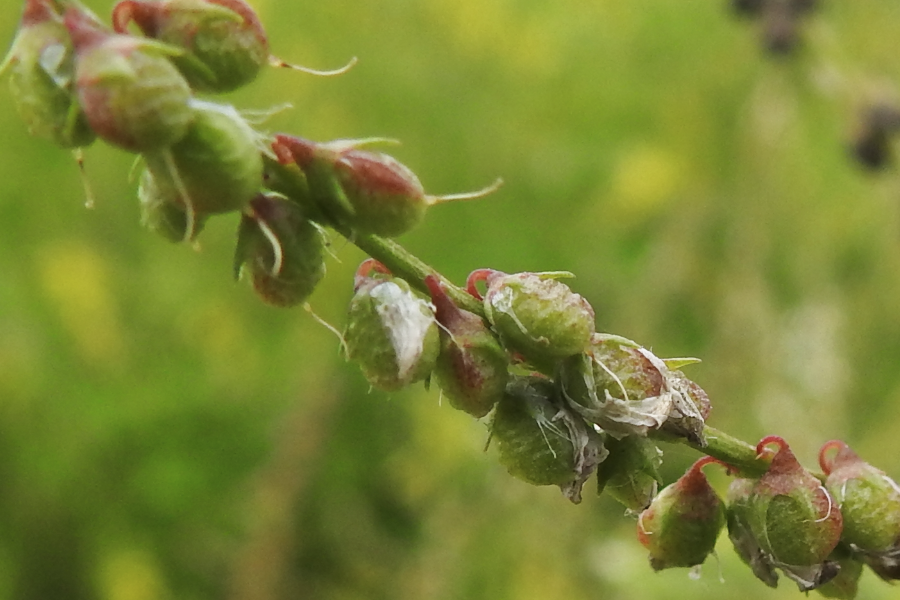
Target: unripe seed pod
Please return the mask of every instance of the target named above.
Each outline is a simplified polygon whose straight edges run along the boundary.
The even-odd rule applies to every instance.
[[[148,170],[144,170],[141,177],[138,193],[141,209],[141,221],[144,226],[167,239],[173,242],[181,242],[187,239],[193,240],[201,232],[206,220],[206,215],[195,215],[192,220],[187,213],[184,204],[168,199],[161,193],[154,177]]]
[[[443,394],[454,408],[464,411],[477,418],[484,417],[504,395],[509,376],[509,357],[480,317],[456,306],[446,293],[435,276],[428,276],[425,281],[429,288],[437,320],[441,327],[441,348],[435,365],[434,376]]]
[[[692,567],[703,563],[708,555],[713,552],[718,535],[725,524],[725,510],[723,502],[709,484],[701,468],[715,459],[704,457],[699,460],[676,482],[662,489],[647,509],[642,512],[638,520],[638,539],[650,552],[650,564],[656,570],[674,567]]]
[[[840,508],[843,519],[842,541],[857,549],[869,552],[886,552],[900,539],[900,487],[883,472],[864,461],[842,441],[832,440],[822,446],[819,456],[820,465],[827,476],[825,485]]]
[[[569,358],[562,363],[559,377],[566,399],[572,407],[590,421],[617,437],[628,435],[646,436],[650,430],[663,431],[701,445],[706,444],[703,436],[704,420],[710,409],[708,399],[702,389],[679,372],[670,370],[665,361],[631,341],[617,336],[594,334],[589,350],[583,354]],[[674,366],[685,362],[673,361]]]
[[[506,392],[494,411],[491,423],[491,440],[497,444],[500,462],[512,476],[534,485],[558,485],[568,499],[574,503],[580,503],[583,484],[607,455],[602,438],[579,417],[566,409],[560,404],[556,389],[551,381],[542,377],[532,376],[512,378]]]
[[[426,301],[415,295],[404,280],[373,277],[368,273],[374,266],[384,273],[384,267],[371,261],[365,261],[358,272],[355,294],[350,303],[347,327],[344,334],[349,359],[358,362],[365,376],[372,386],[385,391],[396,391],[430,376],[440,349],[439,333],[432,306]]]
[[[246,206],[262,186],[263,162],[257,143],[257,134],[232,106],[192,99],[189,104],[194,116],[185,136],[169,148],[143,154],[147,167],[153,176],[159,195],[168,202],[182,205],[200,215],[221,213],[239,210]]]
[[[599,465],[597,470],[598,494],[608,494],[625,506],[629,511],[640,512],[647,508],[657,493],[658,486],[662,481],[658,469],[662,461],[662,451],[649,439],[630,435],[619,440],[609,435],[605,442],[609,453],[606,459]]]
[[[252,81],[269,61],[269,44],[264,30],[254,10],[244,0],[122,0],[113,8],[113,25],[118,33],[126,33],[129,22],[133,20],[141,31],[147,36],[183,49],[184,54],[172,58],[174,63],[195,90],[207,92],[227,92],[238,88]]]
[[[495,190],[501,182],[476,192],[443,196],[426,195],[423,187],[416,175],[407,167],[389,155],[362,150],[361,145],[387,141],[379,138],[359,140],[338,140],[327,143],[318,143],[294,136],[280,134],[276,135],[272,147],[282,163],[294,162],[307,176],[311,191],[322,211],[332,219],[336,227],[347,228],[357,233],[396,237],[410,230],[423,220],[429,206],[446,201],[479,198]]]
[[[726,514],[728,535],[738,556],[749,566],[756,577],[771,588],[777,587],[778,577],[771,556],[762,549],[751,530],[749,522],[751,509],[750,499],[755,485],[755,479],[737,478],[730,484],[726,498],[727,507]]]
[[[761,455],[769,445],[776,445],[777,449],[766,473],[755,483],[751,497],[748,516],[750,528],[763,550],[772,556],[775,561],[791,565],[804,566],[822,564],[835,548],[840,538],[842,529],[842,517],[840,508],[819,480],[801,466],[785,441],[778,436],[771,436],[763,439],[756,449]]]
[[[483,297],[486,316],[508,349],[519,353],[537,367],[549,369],[561,359],[581,353],[588,349],[595,329],[593,307],[581,296],[556,279],[571,275],[567,273],[525,273],[509,274],[489,269],[479,269],[470,274],[467,283],[470,293],[480,298],[475,286],[478,281],[485,281],[487,290]]]
[[[188,83],[166,57],[178,51],[153,41],[108,32],[85,13],[71,5],[66,11],[64,22],[72,38],[75,50],[75,83],[79,102],[92,129],[107,142],[129,151],[138,152],[158,150],[172,145],[185,135],[194,115],[189,103],[191,93]]]
[[[0,68],[0,74],[10,69],[10,88],[18,113],[27,126],[29,134],[49,140],[64,148],[88,146],[96,137],[90,127],[73,91],[74,71],[74,48],[61,18],[49,0],[27,0],[19,29],[12,47]]]
[[[325,273],[324,255],[325,241],[323,233],[316,225],[305,218],[299,206],[290,201],[274,195],[258,194],[250,203],[242,218],[239,231],[234,263],[236,275],[240,275],[244,270],[249,272],[255,292],[266,303],[279,307],[289,307],[305,302]]]
[[[778,582],[777,567],[804,592],[819,588],[835,578],[840,570],[840,565],[830,557],[826,560],[812,565],[791,565],[780,561],[763,547],[767,545],[767,540],[758,538],[753,525],[757,518],[756,511],[758,507],[756,497],[757,480],[740,478],[734,480],[729,488],[727,496],[727,525],[729,537],[738,555],[751,569],[756,577],[770,587],[775,588]]]

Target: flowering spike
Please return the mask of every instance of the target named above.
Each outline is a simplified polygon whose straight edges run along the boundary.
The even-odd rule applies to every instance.
[[[705,457],[698,460],[679,480],[660,491],[649,507],[640,514],[637,527],[639,540],[650,552],[650,562],[654,570],[676,567],[692,567],[703,563],[708,555],[713,552],[718,535],[725,524],[725,510],[723,502],[709,484],[701,468],[716,459]]]
[[[509,357],[480,317],[456,306],[446,293],[436,276],[430,275],[424,279],[431,294],[432,303],[435,307],[436,318],[441,327],[441,348],[434,370],[436,382],[453,407],[466,412],[477,418],[484,417],[503,396],[509,377]]]

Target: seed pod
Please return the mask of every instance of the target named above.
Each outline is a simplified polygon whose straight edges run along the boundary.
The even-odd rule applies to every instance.
[[[246,270],[250,275],[255,292],[266,303],[280,307],[289,307],[305,302],[325,273],[324,259],[325,243],[324,235],[317,226],[305,218],[299,206],[290,201],[274,195],[258,194],[251,202],[243,214],[239,230],[234,262],[236,277]]]
[[[25,123],[31,135],[47,139],[64,148],[88,146],[97,137],[90,128],[73,92],[74,70],[74,48],[61,18],[49,0],[27,0],[18,31],[10,51],[0,67],[0,74],[9,69],[11,94],[20,117]]]
[[[147,167],[152,174],[159,194],[166,202],[178,204],[200,215],[223,213],[243,209],[262,186],[263,163],[257,143],[257,134],[232,106],[192,99],[189,104],[194,116],[185,136],[168,149],[143,154]]]
[[[185,135],[194,115],[189,103],[191,92],[186,81],[167,58],[178,50],[153,41],[108,32],[88,15],[73,5],[66,10],[64,21],[75,47],[75,85],[79,102],[92,129],[104,140],[128,151],[137,152],[158,150],[172,145]]]
[[[490,269],[480,269],[471,273],[467,281],[468,291],[478,298],[482,298],[475,287],[478,281],[486,281],[487,289],[483,299],[487,318],[507,348],[520,354],[537,367],[549,369],[561,359],[581,353],[588,349],[594,329],[594,312],[587,300],[556,279],[572,275],[565,273],[520,273],[511,275]]]
[[[883,552],[889,550],[900,538],[900,487],[883,472],[864,461],[842,441],[832,440],[823,445],[819,454],[819,463],[827,477],[825,485],[840,508],[843,519],[842,541],[860,550],[871,552]]]
[[[115,5],[113,12],[113,25],[117,32],[126,33],[129,22],[133,21],[146,36],[183,49],[185,53],[172,58],[175,64],[194,89],[205,92],[225,92],[234,90],[252,81],[269,61],[269,47],[267,38],[259,18],[250,6],[242,0],[123,0]]]
[[[726,499],[727,505],[726,515],[728,535],[738,556],[749,566],[756,577],[771,588],[777,587],[778,577],[772,557],[761,548],[750,527],[751,499],[756,480],[744,478],[736,478],[729,487]]]
[[[383,271],[387,269],[374,261],[365,261],[358,271],[355,294],[350,303],[347,327],[344,334],[349,359],[358,362],[367,380],[372,386],[385,391],[395,391],[427,378],[432,372],[440,348],[439,333],[431,305],[414,294],[404,280],[370,276],[369,273],[374,266]]]
[[[607,455],[601,436],[587,425],[575,414],[561,406],[553,383],[542,377],[513,377],[506,389],[506,393],[497,406],[491,422],[491,440],[497,443],[500,462],[512,476],[534,485],[557,485],[572,503],[580,503],[583,484]]]
[[[379,138],[360,140],[338,140],[327,143],[319,143],[293,136],[280,134],[275,136],[273,147],[277,156],[285,164],[292,162],[298,165],[308,178],[311,191],[320,207],[334,222],[337,227],[348,228],[357,233],[396,237],[412,229],[423,220],[429,206],[446,201],[479,198],[495,190],[501,181],[476,192],[443,196],[426,195],[423,187],[416,175],[407,167],[389,155],[360,149],[362,145],[386,141]]]
[[[454,408],[464,411],[477,418],[484,417],[504,395],[509,376],[509,357],[481,318],[473,313],[461,309],[449,298],[436,277],[430,276],[424,279],[430,290],[437,320],[441,327],[441,348],[435,365],[434,376],[443,394]]]
[[[725,510],[723,502],[709,484],[701,469],[705,465],[715,460],[709,457],[699,459],[677,482],[663,488],[647,509],[641,513],[637,523],[639,541],[650,551],[650,563],[654,570],[676,567],[692,567],[703,563],[708,555],[713,552],[718,535],[725,524]]]
[[[560,379],[565,398],[573,408],[590,421],[617,437],[628,435],[646,436],[650,430],[661,430],[701,445],[706,444],[703,436],[704,420],[709,411],[709,401],[702,389],[679,372],[670,370],[665,361],[630,340],[616,336],[593,334],[590,349],[583,354],[571,357],[561,364]]]
[[[640,512],[647,508],[657,493],[658,485],[663,482],[658,470],[662,462],[662,453],[654,443],[646,438],[629,436],[619,439],[609,436],[605,442],[609,453],[606,459],[599,465],[597,470],[598,494],[608,494],[625,506],[630,511]]]
[[[141,221],[144,226],[167,239],[173,242],[182,242],[186,239],[193,240],[202,230],[206,220],[206,215],[196,215],[192,220],[187,213],[184,204],[168,199],[161,193],[154,177],[148,170],[144,170],[141,177],[138,193],[141,209]]]
[[[791,565],[780,561],[764,548],[765,540],[760,540],[754,530],[753,524],[757,519],[756,480],[739,478],[734,480],[729,488],[727,496],[727,524],[729,537],[738,555],[751,569],[756,577],[772,588],[777,587],[778,575],[775,571],[776,567],[782,571],[784,575],[796,583],[801,591],[808,591],[819,588],[835,578],[840,570],[840,565],[830,557],[822,562],[810,565]]]
[[[770,444],[778,447],[767,472],[756,482],[751,500],[750,526],[762,548],[780,562],[792,565],[812,565],[822,563],[834,549],[840,538],[842,527],[841,509],[828,492],[816,478],[801,466],[785,441],[778,436],[770,436],[763,439],[757,447],[759,454]]]

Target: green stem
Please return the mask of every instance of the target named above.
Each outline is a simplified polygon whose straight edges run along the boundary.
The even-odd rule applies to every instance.
[[[424,282],[425,278],[430,275],[434,275],[444,284],[447,294],[457,306],[474,313],[484,318],[484,305],[464,290],[456,286],[433,268],[416,257],[395,241],[374,235],[356,235],[348,238],[353,243],[369,255],[385,265],[394,274],[406,280],[412,286],[424,293],[428,294],[428,289]]]
[[[757,458],[756,448],[750,444],[707,425],[704,428],[704,433],[708,446],[702,447],[686,440],[681,441],[687,445],[732,466],[737,467],[742,476],[758,477],[765,473],[768,463]]]

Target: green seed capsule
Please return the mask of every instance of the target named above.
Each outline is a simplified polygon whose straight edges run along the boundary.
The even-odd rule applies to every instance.
[[[889,551],[900,538],[900,487],[882,471],[865,462],[842,441],[832,440],[821,447],[819,458],[820,465],[827,476],[825,486],[840,507],[843,518],[842,541],[853,545],[856,549],[874,553]]]
[[[656,570],[674,567],[692,567],[703,563],[709,554],[713,552],[718,535],[725,524],[725,510],[723,502],[709,484],[701,468],[715,459],[704,457],[696,462],[679,480],[663,489],[647,509],[642,512],[638,521],[638,539],[649,550],[651,566]]]
[[[497,444],[500,462],[512,476],[534,485],[557,485],[572,503],[580,503],[583,484],[607,456],[602,437],[585,423],[580,417],[561,406],[553,383],[545,378],[532,377],[514,377],[507,387],[506,393],[497,406],[491,422],[491,440]]]
[[[435,276],[429,276],[425,281],[430,291],[438,322],[441,326],[441,349],[434,370],[435,378],[443,394],[454,408],[464,411],[477,418],[484,417],[504,395],[509,376],[509,357],[480,317],[456,306],[443,289]]]
[[[263,160],[256,144],[257,134],[233,107],[192,99],[189,104],[194,116],[184,137],[168,149],[144,154],[145,161],[156,182],[159,194],[169,202],[192,208],[199,215],[223,213],[243,209],[262,186]]]
[[[185,53],[172,59],[175,64],[193,88],[199,91],[217,93],[231,91],[253,81],[269,59],[268,41],[263,27],[253,9],[241,0],[122,0],[113,8],[113,24],[118,33],[126,33],[129,22],[133,21],[146,36],[183,49]]]
[[[191,92],[187,82],[169,60],[168,56],[178,51],[155,42],[108,32],[83,11],[71,6],[66,10],[64,22],[72,38],[75,50],[75,84],[79,103],[92,129],[107,142],[129,151],[138,152],[159,150],[172,145],[186,134],[195,114],[189,105]]]
[[[357,278],[356,292],[350,303],[345,338],[349,358],[359,364],[366,378],[372,386],[385,391],[395,391],[427,378],[434,368],[440,347],[438,328],[431,305],[414,294],[407,283],[401,279],[387,279],[369,276],[362,272],[373,263],[366,261],[361,267],[361,273]]]
[[[755,484],[749,501],[748,524],[760,547],[779,563],[801,566],[822,564],[835,548],[840,538],[843,520],[840,508],[820,482],[801,466],[784,440],[775,435],[762,439],[757,452],[762,453],[767,446],[775,444],[778,448],[766,473]]]
[[[84,147],[90,144],[96,137],[90,127],[73,91],[74,73],[74,47],[60,16],[48,0],[28,0],[14,43],[0,69],[0,74],[9,68],[11,93],[20,117],[26,124],[31,135],[47,139],[64,148]]]
[[[594,330],[594,311],[586,300],[556,278],[571,275],[566,273],[520,273],[511,275],[490,269],[479,269],[470,274],[467,283],[470,293],[480,298],[475,286],[481,280],[487,282],[487,291],[484,297],[485,315],[508,349],[520,353],[526,360],[541,368],[550,369],[561,359],[582,353],[589,348]]]
[[[324,235],[317,226],[305,218],[299,206],[288,200],[272,195],[259,194],[250,203],[243,216],[240,225],[234,263],[236,276],[248,272],[257,295],[265,302],[276,307],[290,307],[304,302],[312,293],[325,272],[324,256],[325,248]]]

